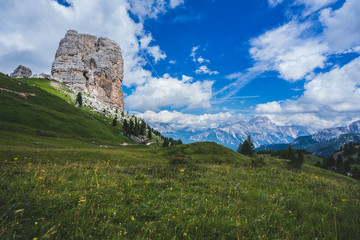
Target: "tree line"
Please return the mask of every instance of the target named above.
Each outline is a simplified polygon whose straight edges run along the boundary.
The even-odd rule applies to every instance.
[[[264,150],[256,152],[255,150],[255,146],[250,136],[247,136],[247,138],[244,142],[239,144],[237,151],[238,152],[247,156],[254,157],[255,153],[260,154],[272,154],[272,156],[277,156],[282,159],[289,159],[290,161],[289,163],[292,167],[300,169],[304,161],[304,150],[295,150],[289,145],[287,149],[283,150]]]
[[[360,143],[349,142],[336,151],[333,155],[329,157],[324,159],[322,164],[318,161],[317,166],[345,175],[350,176],[356,179],[360,179]]]

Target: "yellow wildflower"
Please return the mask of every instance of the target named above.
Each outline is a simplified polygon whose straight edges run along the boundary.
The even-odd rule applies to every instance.
[[[35,237],[34,239],[33,237],[33,240],[37,240],[39,239]]]
[[[19,159],[17,158],[16,156],[14,159],[15,161]]]
[[[28,163],[28,166],[31,166],[32,164],[33,163]]]
[[[146,184],[149,183],[147,180],[145,182]]]
[[[173,187],[168,188],[171,190],[173,190]]]
[[[95,174],[98,170],[99,169],[94,169]]]
[[[44,172],[46,171],[42,169],[41,172],[45,173]]]
[[[185,170],[183,169],[179,169],[179,170],[182,174]]]
[[[135,220],[134,216],[131,216],[131,220],[134,221]]]
[[[39,180],[43,180],[43,177],[40,176],[39,178],[38,176]]]
[[[316,179],[318,179],[318,176],[315,176]]]
[[[341,199],[342,202],[344,202],[348,201],[348,199]]]
[[[84,197],[80,197],[79,200],[80,203],[85,202],[86,202],[86,198]]]

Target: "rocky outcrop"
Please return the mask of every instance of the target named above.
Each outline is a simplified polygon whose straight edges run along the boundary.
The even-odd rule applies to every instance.
[[[52,77],[63,82],[72,88],[85,91],[103,101],[112,105],[122,111],[124,111],[124,104],[122,88],[123,74],[123,60],[120,47],[116,42],[109,39],[85,34],[79,34],[77,31],[69,30],[60,42],[52,67]]]
[[[30,78],[32,74],[32,71],[28,68],[22,65],[19,65],[10,75],[10,77],[15,78]]]
[[[49,79],[50,81],[51,77],[49,74],[42,73],[40,74],[33,74],[32,73],[31,78],[40,78]]]

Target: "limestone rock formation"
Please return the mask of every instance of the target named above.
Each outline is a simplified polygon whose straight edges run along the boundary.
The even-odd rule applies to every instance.
[[[43,73],[39,74],[33,74],[32,73],[31,78],[38,78],[51,79],[51,76],[48,74]]]
[[[69,30],[60,42],[52,67],[52,76],[73,88],[79,90],[83,90],[105,102],[110,104],[124,112],[124,104],[122,88],[123,74],[123,60],[120,47],[116,42],[109,39],[85,34],[79,34],[77,31]]]
[[[10,77],[15,78],[30,78],[32,74],[32,71],[28,68],[22,65],[19,65],[10,75]]]

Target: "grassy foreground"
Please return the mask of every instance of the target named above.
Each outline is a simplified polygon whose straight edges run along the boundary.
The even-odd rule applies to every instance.
[[[166,148],[156,148],[136,144],[121,134],[121,127],[111,127],[111,120],[69,104],[68,94],[55,90],[47,79],[12,79],[0,73],[0,239],[237,239],[360,239],[360,186],[359,181],[304,164],[302,171],[289,170],[287,161],[265,156],[264,164],[254,168],[254,160],[214,143],[195,143]],[[306,159],[309,164],[314,163],[314,159]]]
[[[0,208],[0,239],[200,239],[360,239],[360,186],[358,181],[307,165],[300,171],[289,170],[286,161],[270,158],[265,158],[265,165],[258,167],[252,167],[249,159],[214,143],[198,143],[178,146],[167,149],[152,149],[129,146],[110,149],[92,148],[71,148],[1,147]],[[175,158],[187,163],[176,164]]]

